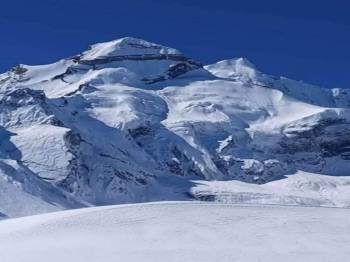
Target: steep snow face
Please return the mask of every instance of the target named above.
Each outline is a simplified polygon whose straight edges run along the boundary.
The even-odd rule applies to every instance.
[[[6,159],[0,159],[0,219],[30,215],[55,211],[86,206],[86,204],[80,202],[66,192],[57,188],[51,184],[44,181],[33,172],[23,163],[17,161]]]
[[[350,96],[347,90],[337,89],[329,90],[281,77],[275,77],[264,74],[246,59],[241,58],[222,61],[205,67],[174,49],[133,38],[124,38],[118,40],[97,44],[81,54],[48,65],[36,66],[20,65],[0,76],[0,161],[14,161],[40,180],[68,194],[78,202],[96,205],[170,199],[175,200],[186,199],[192,186],[191,180],[237,180],[258,184],[269,182],[302,171],[327,175],[347,176],[350,169]]]
[[[347,261],[350,254],[349,218],[350,210],[333,208],[269,207],[239,206],[214,204],[210,205],[195,203],[176,202],[172,203],[156,203],[81,209],[9,220],[0,222],[0,253],[3,261],[20,262],[43,262],[49,259],[53,262],[71,261],[80,262],[98,261],[102,262],[123,261],[131,262],[180,261],[186,262],[201,261],[244,261],[248,262],[259,261],[284,261],[288,262],[301,261],[317,262],[324,261]]]

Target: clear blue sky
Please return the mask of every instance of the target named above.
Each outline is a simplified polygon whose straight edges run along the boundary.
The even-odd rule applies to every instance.
[[[210,63],[227,58],[243,56],[248,58],[264,72],[276,75],[281,75],[328,87],[339,87],[350,88],[350,1],[346,0],[265,0],[245,1],[225,0],[95,0],[5,0],[0,3],[1,12],[0,19],[0,71],[2,72],[19,63],[30,64],[39,64],[48,63],[78,53],[86,48],[90,43],[105,41],[126,36],[134,36],[173,47],[204,63]]]

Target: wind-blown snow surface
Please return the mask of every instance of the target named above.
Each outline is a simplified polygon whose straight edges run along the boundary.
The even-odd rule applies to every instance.
[[[0,191],[5,191],[10,195],[29,194],[41,203],[39,208],[23,207],[24,202],[16,201],[17,207],[10,210],[11,200],[0,202],[0,212],[7,217],[82,206],[166,200],[188,200],[194,180],[236,180],[256,184],[262,184],[295,174],[300,171],[322,175],[333,176],[348,176],[350,168],[350,92],[346,89],[325,89],[281,77],[270,76],[262,73],[246,59],[241,58],[222,61],[206,66],[187,57],[178,50],[131,37],[127,37],[109,42],[96,44],[80,54],[46,65],[33,66],[20,65],[0,75]]]
[[[269,261],[284,261],[288,262],[303,261],[313,262],[332,261],[347,261],[350,255],[350,209],[326,208],[278,207],[267,206],[263,207],[223,205],[218,204],[182,203],[172,203],[142,204],[81,209],[9,220],[0,222],[0,246],[1,262],[42,262],[46,261],[57,262],[67,261],[82,262],[98,261],[103,262],[121,261],[132,262],[183,261],[181,262],[206,261],[242,261],[246,262]]]

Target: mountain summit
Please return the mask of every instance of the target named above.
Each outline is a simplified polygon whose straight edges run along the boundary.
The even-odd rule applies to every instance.
[[[333,202],[328,199],[319,199],[324,188],[333,192],[329,185],[338,183],[344,186],[347,182],[328,176],[347,176],[350,168],[350,92],[346,89],[326,89],[285,78],[264,74],[245,58],[231,59],[205,66],[174,49],[135,38],[128,37],[92,46],[87,51],[52,64],[35,66],[19,65],[0,76],[0,214],[9,217],[83,206],[159,200],[181,200],[192,198],[207,200],[216,200],[218,189],[194,190],[196,180],[208,181],[217,180],[237,180],[255,185],[281,179],[281,187],[306,189],[313,192],[319,203],[336,206],[349,205],[346,201]],[[303,195],[287,198],[304,203],[309,203],[311,197]],[[239,199],[253,199],[246,194]],[[314,176],[300,176],[312,172]],[[265,193],[254,198],[266,197]],[[292,180],[289,175],[297,174]]]
[[[144,40],[131,37],[127,37],[108,42],[93,44],[90,49],[84,52],[81,58],[83,60],[89,60],[100,59],[108,57],[129,56],[141,56],[152,55],[156,56],[167,55],[182,55],[178,50],[160,45],[148,42]]]

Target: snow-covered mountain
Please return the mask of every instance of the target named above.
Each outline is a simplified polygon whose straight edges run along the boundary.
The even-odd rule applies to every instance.
[[[350,91],[346,89],[325,89],[282,77],[269,76],[260,71],[245,58],[232,59],[205,66],[187,57],[178,50],[138,39],[128,37],[109,42],[96,44],[80,54],[48,65],[33,66],[19,65],[0,76],[0,215],[9,217],[83,206],[163,200],[183,200],[191,197],[203,199],[203,191],[193,190],[194,180],[236,180],[257,184],[262,184],[300,172],[313,173],[322,180],[322,175],[333,176],[348,176],[350,168]],[[303,176],[303,183],[314,183],[313,177]],[[344,186],[349,186],[348,177],[343,177]],[[340,202],[344,207],[349,202]]]

